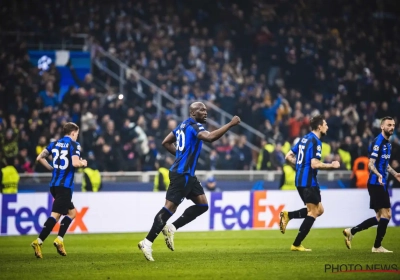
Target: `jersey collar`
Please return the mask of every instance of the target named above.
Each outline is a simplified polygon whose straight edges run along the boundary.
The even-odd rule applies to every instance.
[[[384,143],[388,143],[390,141],[386,139],[382,134],[381,132],[379,135],[379,136],[382,140]]]

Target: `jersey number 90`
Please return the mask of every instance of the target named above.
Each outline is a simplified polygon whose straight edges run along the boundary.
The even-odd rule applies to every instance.
[[[53,163],[53,167],[59,169],[64,170],[68,167],[69,163],[69,161],[67,157],[68,153],[68,150],[63,150],[59,151],[58,149],[52,149],[52,153],[54,154]],[[64,164],[57,165],[56,163],[58,159],[59,157],[62,162],[63,159],[64,163]]]
[[[184,150],[185,146],[185,135],[184,131],[180,130],[177,130],[176,135],[176,142],[177,150],[182,151]]]

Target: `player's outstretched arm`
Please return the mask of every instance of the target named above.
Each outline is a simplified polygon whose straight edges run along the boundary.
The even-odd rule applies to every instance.
[[[210,143],[215,141],[222,137],[230,128],[239,124],[241,120],[240,119],[238,116],[234,116],[231,121],[220,128],[216,130],[211,132],[207,131],[203,131],[198,133],[197,137],[201,140],[205,141],[206,142],[210,142]]]
[[[286,155],[285,157],[286,161],[292,165],[294,168],[296,165],[296,156],[293,152],[293,151],[290,150]]]
[[[331,163],[324,163],[319,160],[320,159],[313,158],[311,161],[311,167],[314,169],[320,169],[324,170],[329,169],[336,169],[340,167],[340,163],[338,161],[334,161]]]
[[[163,147],[167,149],[169,153],[170,153],[175,156],[176,152],[176,147],[174,145],[175,141],[176,143],[176,138],[174,134],[171,131],[162,142]]]

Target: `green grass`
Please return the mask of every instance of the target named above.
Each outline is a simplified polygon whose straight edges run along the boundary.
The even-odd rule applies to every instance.
[[[111,234],[67,235],[65,241],[68,256],[64,257],[59,256],[52,244],[55,237],[50,235],[43,247],[44,259],[36,259],[29,245],[34,236],[0,237],[0,279],[43,279],[47,280],[60,279],[178,279],[311,279],[400,279],[400,274],[388,273],[324,273],[325,264],[360,264],[364,267],[373,264],[396,264],[400,270],[400,228],[388,228],[383,245],[394,252],[393,254],[372,254],[371,249],[375,237],[376,227],[357,234],[353,242],[353,249],[349,250],[344,245],[341,229],[313,229],[303,243],[307,247],[313,248],[313,252],[291,252],[289,249],[298,231],[292,230],[283,235],[278,231],[236,231],[189,233],[178,232],[175,236],[175,252],[168,251],[161,235],[153,245],[155,262],[147,262],[137,247],[137,242],[144,238],[145,234]]]

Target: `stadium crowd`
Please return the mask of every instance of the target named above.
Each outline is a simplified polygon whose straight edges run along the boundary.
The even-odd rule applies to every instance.
[[[93,73],[80,80],[75,73],[74,65],[68,64],[76,82],[61,101],[58,97],[60,74],[54,65],[41,75],[39,70],[29,62],[26,42],[18,41],[1,44],[0,61],[0,152],[4,164],[12,164],[21,172],[43,172],[42,166],[34,164],[35,159],[48,142],[61,136],[61,125],[70,120],[81,126],[80,143],[90,166],[101,171],[119,171],[154,170],[165,161],[166,152],[161,146],[161,141],[177,124],[176,116],[181,116],[182,103],[163,100],[163,106],[168,109],[168,114],[158,115],[154,104],[157,88],[147,86],[135,75],[129,75],[124,91],[125,99],[119,99],[115,86],[98,65],[107,64],[112,68],[110,61],[99,55],[98,48],[107,51],[178,100],[192,101],[201,99],[215,104],[232,115],[238,114],[243,121],[264,134],[264,139],[254,138],[242,131],[239,138],[224,137],[213,145],[210,153],[202,153],[201,169],[261,169],[280,170],[284,163],[284,153],[296,138],[307,132],[310,116],[323,113],[330,129],[324,140],[324,159],[329,162],[333,158],[342,162],[342,168],[350,170],[355,158],[367,155],[368,144],[380,131],[379,119],[388,115],[395,117],[397,127],[391,140],[393,147],[392,159],[400,157],[400,107],[399,42],[400,36],[398,12],[391,1],[375,1],[366,6],[362,0],[313,1],[309,0],[297,1],[282,0],[274,1],[178,1],[147,0],[129,1],[117,0],[107,4],[94,1],[69,1],[63,0],[39,5],[42,1],[14,2],[3,9],[5,28],[11,31],[36,32],[38,40],[55,44],[62,38],[73,41],[72,34],[85,33],[90,35],[90,49],[94,62]],[[261,148],[260,156],[255,155],[246,144],[247,140]],[[92,76],[109,84],[106,89],[97,86]]]

